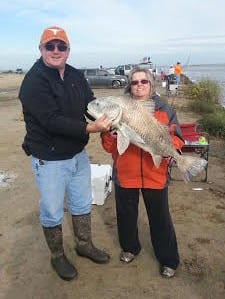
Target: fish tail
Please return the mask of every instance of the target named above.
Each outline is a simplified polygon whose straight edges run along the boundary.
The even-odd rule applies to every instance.
[[[181,171],[183,179],[186,182],[188,182],[192,179],[190,178],[197,175],[206,168],[208,162],[205,159],[197,157],[191,156],[187,156],[183,155],[182,157],[181,155],[177,161],[176,160],[178,168]]]

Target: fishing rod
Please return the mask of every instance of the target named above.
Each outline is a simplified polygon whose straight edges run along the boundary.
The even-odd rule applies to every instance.
[[[187,68],[189,64],[190,60],[190,55],[191,57],[190,53],[187,58],[186,62],[183,66],[183,69],[184,71],[186,67]]]

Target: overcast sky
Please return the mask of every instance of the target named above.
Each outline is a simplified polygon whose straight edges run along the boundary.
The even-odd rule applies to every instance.
[[[52,25],[56,25],[64,28],[69,36],[71,48],[70,58],[67,62],[76,67],[97,67],[101,65],[105,67],[115,66],[128,63],[138,63],[144,57],[151,57],[154,64],[158,66],[163,65],[170,65],[180,61],[183,65],[190,64],[215,63],[225,63],[225,0],[114,0],[66,0],[62,1],[56,0],[14,0],[0,2],[0,33],[1,37],[0,70],[21,68],[28,69],[39,56],[38,44],[43,29]]]

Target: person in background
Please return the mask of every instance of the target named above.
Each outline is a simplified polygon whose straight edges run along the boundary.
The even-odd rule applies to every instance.
[[[166,77],[167,83],[167,87],[169,91],[170,89],[170,85],[172,84],[176,84],[176,77],[174,73],[174,69],[175,70],[173,65],[172,65],[169,67],[168,74]]]
[[[179,257],[176,236],[168,205],[168,189],[169,181],[168,168],[169,158],[164,158],[158,168],[155,167],[151,155],[147,152],[133,144],[130,144],[126,151],[120,156],[117,150],[117,144],[116,131],[101,133],[103,148],[112,155],[113,161],[113,178],[115,191],[117,226],[120,245],[122,250],[120,256],[120,260],[125,263],[129,263],[133,261],[141,251],[141,246],[138,233],[138,216],[139,194],[141,191],[147,213],[149,223],[151,240],[155,255],[160,265],[160,272],[163,277],[172,278],[179,264]],[[171,137],[172,142],[175,148],[179,151],[183,145],[183,140],[175,111],[165,103],[161,99],[154,91],[152,76],[148,69],[140,69],[136,68],[131,71],[129,75],[129,83],[125,90],[132,98],[138,101],[153,101],[155,105],[155,110],[154,115],[157,120],[168,127],[168,131]]]
[[[46,241],[51,253],[51,264],[61,279],[70,280],[77,276],[77,271],[64,254],[62,224],[64,209],[64,195],[66,199],[68,210],[72,216],[72,221],[77,253],[82,256],[86,257],[97,263],[107,263],[110,257],[107,253],[95,247],[92,242],[91,231],[91,203],[92,197],[90,163],[85,148],[89,138],[89,133],[102,132],[108,131],[111,124],[104,116],[90,123],[86,122],[85,115],[88,103],[94,99],[94,95],[82,73],[66,63],[70,50],[70,44],[66,32],[61,28],[54,26],[44,29],[41,36],[39,47],[41,57],[31,68],[26,75],[20,88],[19,97],[22,104],[24,119],[26,126],[26,135],[22,146],[26,154],[31,156],[32,166],[35,179],[40,195],[40,220]]]
[[[162,70],[160,74],[162,82],[163,81],[165,80],[165,76],[166,76],[165,72]]]
[[[181,76],[182,72],[182,68],[179,61],[178,63],[177,61],[177,63],[174,68],[174,74],[176,77],[176,84],[179,85],[180,83]]]
[[[168,75],[174,75],[174,66],[172,64],[169,68]]]

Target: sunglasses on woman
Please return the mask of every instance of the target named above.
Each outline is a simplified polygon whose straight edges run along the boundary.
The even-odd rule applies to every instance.
[[[150,81],[146,79],[141,79],[143,80],[138,81],[140,80],[133,80],[131,81],[131,85],[133,85],[134,86],[140,84],[138,83],[144,84],[144,85],[149,83]]]
[[[59,50],[57,51],[64,52],[68,49],[68,47],[65,43],[61,42],[57,44],[56,45],[52,43],[46,43],[44,46],[44,47],[47,51],[51,51],[51,52],[55,50],[56,47]]]

